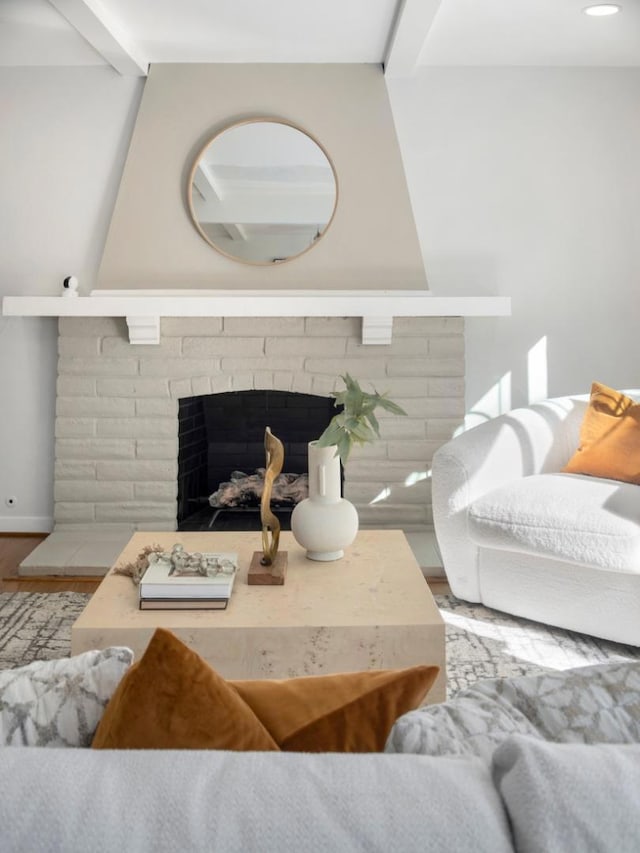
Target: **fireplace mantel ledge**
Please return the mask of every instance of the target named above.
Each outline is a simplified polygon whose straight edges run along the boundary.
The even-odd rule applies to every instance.
[[[133,344],[160,344],[160,317],[347,317],[362,317],[362,344],[391,344],[393,317],[509,316],[511,312],[511,297],[486,296],[448,297],[438,296],[429,291],[385,290],[103,290],[92,290],[89,296],[5,296],[2,301],[2,315],[7,316],[125,317],[129,331],[129,341]]]

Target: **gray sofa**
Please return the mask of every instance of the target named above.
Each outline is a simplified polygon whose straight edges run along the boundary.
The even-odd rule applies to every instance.
[[[623,853],[640,850],[640,663],[623,662],[529,677],[480,682],[440,705],[423,707],[400,718],[391,731],[384,754],[322,754],[201,751],[105,751],[19,746],[0,750],[0,848],[5,853],[32,851],[118,851],[235,851],[385,851],[538,851],[546,853],[608,851]]]

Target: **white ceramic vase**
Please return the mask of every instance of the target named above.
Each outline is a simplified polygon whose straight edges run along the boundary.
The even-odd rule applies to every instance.
[[[347,500],[341,497],[340,459],[336,452],[335,446],[318,447],[315,442],[309,442],[308,449],[309,497],[297,504],[291,516],[291,527],[294,538],[303,547],[307,549],[307,557],[312,560],[323,561],[337,560],[344,556],[344,548],[350,545],[354,540],[358,531],[358,516],[355,507]]]

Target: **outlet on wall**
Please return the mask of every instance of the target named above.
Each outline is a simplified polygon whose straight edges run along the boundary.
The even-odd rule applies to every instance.
[[[13,496],[6,496],[5,501],[6,505],[11,508],[15,507],[17,505],[18,501],[17,497]]]

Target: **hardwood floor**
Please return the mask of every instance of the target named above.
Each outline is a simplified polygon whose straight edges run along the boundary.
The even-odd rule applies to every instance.
[[[20,578],[18,574],[19,563],[47,536],[38,534],[0,534],[0,592],[57,592],[62,591],[93,592],[97,587],[101,579],[93,577],[58,577],[47,576],[40,578],[36,577]]]

